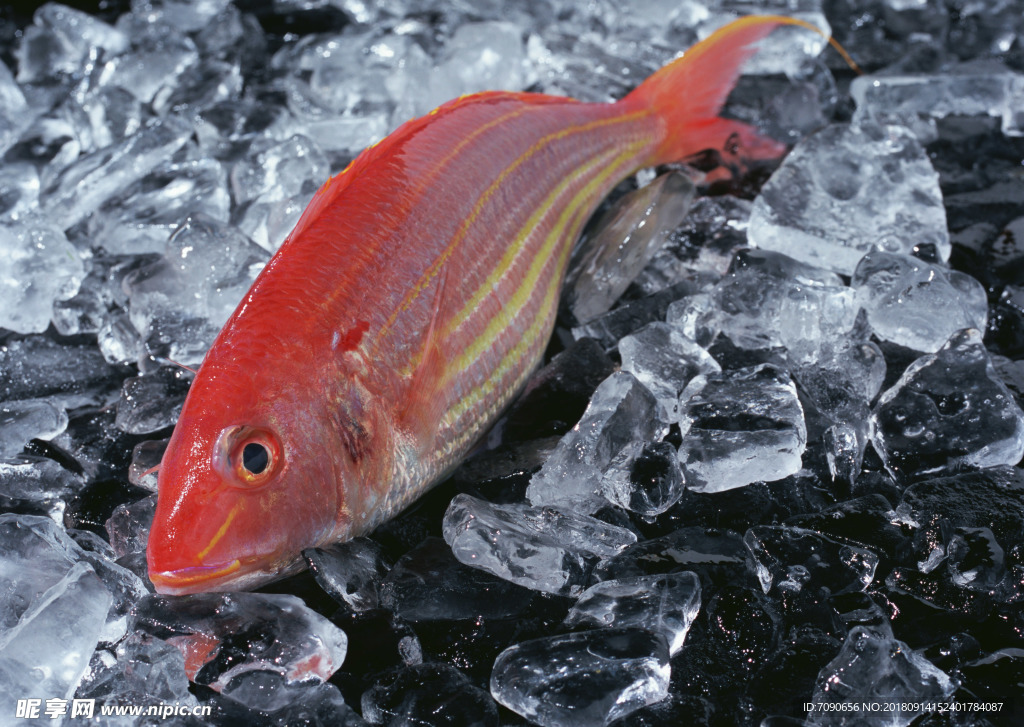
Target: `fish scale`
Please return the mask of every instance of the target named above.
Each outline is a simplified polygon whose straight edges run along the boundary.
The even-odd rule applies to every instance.
[[[707,148],[725,149],[738,139],[751,156],[778,156],[784,148],[717,114],[754,44],[779,24],[807,25],[785,17],[747,17],[725,27],[655,74],[617,104],[591,104],[537,94],[492,92],[460,98],[404,125],[323,186],[215,341],[194,381],[160,467],[158,503],[148,547],[149,576],[159,592],[174,593],[252,588],[302,567],[301,550],[364,534],[401,510],[454,467],[514,397],[541,358],[554,325],[559,293],[574,242],[597,205],[619,181],[642,167],[681,159]],[[266,457],[243,457],[246,447]]]

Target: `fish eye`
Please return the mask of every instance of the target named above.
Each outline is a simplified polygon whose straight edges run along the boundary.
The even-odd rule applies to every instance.
[[[246,488],[258,487],[269,482],[273,474],[280,468],[282,457],[282,449],[276,436],[271,431],[245,426],[233,426],[222,431],[219,449],[220,454],[215,460],[215,466],[232,484]]]
[[[255,442],[250,442],[244,445],[242,453],[242,465],[250,474],[259,475],[263,473],[269,464],[269,459],[270,455],[266,446],[261,443]]]

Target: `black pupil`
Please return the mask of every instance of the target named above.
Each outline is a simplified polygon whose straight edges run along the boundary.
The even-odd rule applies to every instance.
[[[266,469],[269,463],[269,457],[267,449],[264,445],[252,442],[245,445],[242,454],[242,463],[245,469],[250,473],[256,475],[262,474]]]

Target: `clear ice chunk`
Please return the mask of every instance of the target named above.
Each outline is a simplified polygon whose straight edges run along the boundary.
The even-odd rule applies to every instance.
[[[625,195],[599,221],[596,235],[582,242],[574,254],[563,290],[563,297],[579,324],[586,324],[608,311],[667,239],[669,233],[678,226],[688,211],[695,195],[695,187],[692,181],[682,174],[674,172],[659,177],[646,186]]]
[[[858,292],[872,330],[879,338],[922,352],[934,352],[940,349],[956,331],[967,328],[985,329],[988,307],[986,291],[978,281],[968,275],[906,255],[873,250],[863,257],[854,272],[850,285]]]
[[[537,639],[520,643],[506,649],[496,659],[490,681],[491,694],[500,703],[529,720],[544,727],[603,727],[667,696],[670,673],[668,646],[663,636],[635,628],[624,627],[592,630]]]
[[[136,486],[153,492],[157,492],[157,471],[169,439],[144,441],[138,444],[133,448],[132,458],[128,473],[129,482]]]
[[[852,484],[860,472],[864,454],[869,440],[870,405],[882,386],[886,371],[885,359],[877,344],[870,342],[850,342],[847,346],[829,352],[817,361],[795,369],[794,376],[805,399],[831,424],[824,433],[825,454],[833,478]]]
[[[105,524],[110,544],[116,557],[120,558],[126,555],[145,551],[156,507],[156,496],[155,494],[132,503],[125,503],[118,506]]]
[[[523,611],[533,599],[534,592],[503,579],[486,570],[465,564],[456,559],[450,547],[440,538],[428,537],[396,562],[395,566],[380,585],[380,603],[404,620],[411,622],[509,618]]]
[[[0,155],[4,154],[15,142],[29,121],[28,106],[23,92],[16,82],[10,70],[4,62],[0,60]],[[17,175],[24,175],[28,170],[17,172],[11,169]],[[3,206],[9,205],[5,198]]]
[[[459,561],[531,589],[559,595],[578,596],[585,587],[591,571],[596,563],[615,554],[636,541],[636,534],[585,515],[522,505],[495,505],[462,493],[453,499],[444,517],[443,526],[444,538]]]
[[[618,372],[611,375],[598,387],[580,421],[560,442],[557,448],[531,480],[527,490],[527,499],[535,506],[548,505],[585,514],[596,512],[606,503],[601,486],[602,473],[609,467],[614,457],[628,444],[635,441],[657,441],[667,433],[668,425],[658,407],[657,399],[630,373]]]
[[[284,141],[270,140],[254,143],[247,157],[237,163],[230,173],[231,190],[236,204],[245,205],[238,223],[239,229],[268,251],[275,252],[292,228],[318,188],[329,176],[330,168],[327,158],[319,145],[307,136],[296,135]]]
[[[183,376],[184,372],[167,366],[151,373],[125,379],[117,406],[115,425],[118,429],[131,434],[150,434],[172,426],[177,422],[188,388]]]
[[[514,24],[499,20],[461,24],[447,41],[438,65],[410,77],[404,93],[408,96],[400,110],[404,117],[422,115],[444,102],[461,95],[487,90],[519,91],[525,87],[525,52],[522,29]]]
[[[147,706],[175,703],[183,705],[196,705],[196,699],[188,690],[189,682],[185,672],[184,660],[180,651],[164,641],[145,633],[133,632],[117,645],[113,663],[94,658],[90,669],[75,696],[81,699],[94,699],[102,705]]]
[[[622,362],[622,370],[631,373],[655,395],[669,417],[669,421],[676,421],[678,417],[678,401],[680,393],[694,376],[719,372],[721,367],[706,350],[667,323],[652,322],[640,330],[621,339],[618,346]]]
[[[407,666],[380,679],[362,694],[361,703],[363,718],[373,725],[427,725],[431,724],[472,725],[476,727],[497,727],[499,723],[497,706],[489,694],[473,685],[469,678],[455,667],[444,663],[430,663]]]
[[[17,401],[0,402],[0,457],[10,457],[21,452],[25,445],[32,439],[50,440],[63,432],[68,425],[68,416],[63,407],[51,400],[45,399],[30,399]]]
[[[168,239],[190,215],[201,215],[224,222],[228,221],[230,201],[227,186],[227,177],[222,165],[215,158],[180,162],[172,161],[163,162],[146,176],[105,202],[97,213],[90,218],[88,227],[89,235],[111,254],[137,254],[151,252],[163,252]]]
[[[53,305],[56,300],[65,300],[75,295],[85,275],[81,257],[59,228],[43,221],[27,220],[14,226],[0,225],[0,298],[5,302],[0,309],[0,327],[23,333],[46,331],[53,314]]]
[[[39,173],[35,165],[28,162],[16,162],[3,165],[4,174],[0,182],[0,223],[8,223],[25,219],[37,208],[41,183]],[[3,119],[0,115],[0,146],[3,142]]]
[[[785,347],[790,359],[798,363],[816,360],[822,351],[838,346],[854,330],[859,304],[855,292],[844,285],[840,277],[828,270],[800,262],[786,255],[768,250],[740,249],[735,255],[726,275],[709,291],[707,300],[697,296],[682,300],[671,313],[673,322],[683,330],[703,338],[708,337],[702,331],[719,331],[740,348],[755,349]]]
[[[684,478],[679,462],[676,448],[670,442],[632,442],[624,447],[613,459],[603,475],[602,493],[609,502],[630,511],[646,516],[654,516],[664,513],[682,497],[684,490]]]
[[[142,103],[152,103],[159,92],[174,88],[184,71],[199,60],[198,51],[192,39],[175,28],[161,23],[135,19],[136,22],[119,23],[133,36],[134,46],[130,51],[112,58],[102,65],[98,75],[98,84],[119,87],[130,92]]]
[[[41,593],[65,576],[76,564],[86,563],[99,578],[113,599],[108,601],[108,608],[100,636],[103,642],[114,642],[124,636],[128,611],[148,590],[138,577],[110,560],[102,553],[85,550],[69,537],[65,531],[48,517],[9,514],[0,514],[0,580],[6,581],[7,600],[0,618],[0,628],[11,625],[19,619],[26,608],[36,601]]]
[[[726,273],[736,251],[748,245],[746,233],[751,207],[750,201],[725,195],[713,197],[699,197],[679,226],[671,233],[667,242],[655,253],[650,262],[637,276],[633,283],[644,293],[650,295],[691,277],[704,276],[716,279]]]
[[[67,500],[82,490],[86,484],[83,478],[63,468],[53,460],[29,455],[0,459],[0,502],[8,506],[18,503],[39,505],[46,513],[53,511],[61,512]]]
[[[876,74],[859,76],[851,82],[850,93],[857,106],[854,123],[868,121],[880,124],[898,124],[912,128],[922,143],[930,143],[938,137],[934,120],[952,115],[961,116],[984,115],[1000,118],[1002,132],[1010,137],[1024,134],[1020,110],[1024,102],[1024,75],[1012,71],[1000,63],[976,62],[954,64],[937,73],[925,74]]]
[[[809,529],[787,526],[758,526],[747,531],[743,541],[753,560],[762,589],[766,594],[805,591],[816,594],[824,589],[830,596],[866,590],[873,580],[879,556],[863,546],[838,540]]]
[[[5,719],[9,718],[17,701],[36,694],[42,697],[70,700],[89,664],[90,659],[100,640],[112,599],[111,595],[90,565],[80,562],[73,565],[49,588],[35,597],[21,613],[19,619],[0,635],[0,698],[12,707]],[[5,594],[4,611],[9,610],[11,594]],[[5,627],[9,622],[9,611],[4,617]],[[7,573],[0,577],[7,581]]]
[[[799,471],[808,435],[796,389],[787,372],[773,365],[761,365],[695,377],[681,395],[681,425],[683,440],[679,449],[679,457],[689,488],[699,492],[716,492],[747,485],[757,481],[776,481]]]
[[[36,9],[33,24],[27,27],[16,53],[19,63],[18,82],[23,83],[43,82],[58,79],[63,75],[83,74],[90,51],[102,50],[109,55],[116,55],[128,49],[128,38],[124,33],[80,10],[56,2],[49,2]]]
[[[899,126],[832,124],[799,143],[764,186],[753,204],[748,233],[752,245],[786,254],[801,261],[850,275],[863,255],[872,250],[907,253],[920,246],[934,245],[942,261],[948,260],[951,248],[937,174],[919,142],[910,130]]]
[[[933,472],[952,471],[964,465],[983,467],[1018,464],[1024,454],[1024,413],[998,375],[976,329],[966,329],[953,335],[943,349],[915,360],[892,387],[881,394],[871,417],[871,438],[874,447],[890,470],[908,476]]]
[[[868,727],[906,727],[924,712],[929,703],[944,702],[955,690],[956,684],[944,673],[905,643],[866,627],[859,626],[850,631],[839,654],[820,671],[811,701],[824,706],[808,715],[808,724],[828,727],[852,724],[849,716],[854,713],[840,709],[841,704],[871,704],[892,705],[880,711],[857,712],[856,724]]]
[[[336,600],[346,604],[356,613],[372,610],[379,607],[379,585],[391,568],[385,557],[379,544],[367,538],[357,538],[346,542],[303,551],[304,556],[315,578],[322,588]]]
[[[93,213],[105,202],[147,175],[163,161],[183,146],[193,131],[192,125],[176,116],[168,116],[148,123],[138,131],[120,142],[82,157],[62,172],[54,184],[41,195],[42,206],[47,218],[63,229],[68,229]]]
[[[566,627],[638,627],[664,636],[669,647],[670,656],[674,656],[683,646],[687,633],[700,608],[701,602],[700,580],[692,571],[672,574],[636,576],[601,582],[585,590],[569,612],[564,622]]]
[[[251,672],[271,672],[284,678],[287,684],[311,680],[326,681],[341,665],[345,658],[347,647],[347,636],[327,619],[309,608],[296,596],[281,594],[232,593],[225,594],[205,593],[182,598],[150,595],[140,601],[133,612],[132,627],[163,639],[180,650],[185,658],[186,671],[191,681],[205,685],[232,698],[232,687],[248,692],[249,686],[245,681],[232,683],[235,678]]]

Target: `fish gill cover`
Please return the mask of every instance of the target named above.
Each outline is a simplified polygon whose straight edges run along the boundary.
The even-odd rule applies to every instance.
[[[0,667],[0,724],[88,724],[72,699],[104,706],[210,706],[208,716],[176,713],[161,725],[233,724],[666,725],[1009,725],[1024,722],[1024,412],[1024,2],[879,0],[786,3],[359,0],[141,1],[0,11]],[[192,374],[168,361],[198,367],[212,339],[324,179],[403,121],[460,94],[486,89],[533,90],[595,101],[614,99],[738,12],[784,8],[835,34],[868,73],[857,78],[811,33],[779,31],[743,77],[726,111],[795,148],[779,166],[754,166],[737,179],[714,170],[729,155],[709,153],[691,170],[645,172],[621,187],[586,237],[614,245],[630,237],[628,264],[577,266],[547,360],[483,448],[412,508],[368,537],[305,554],[311,570],[253,593],[158,597],[146,578],[144,549],[155,502],[155,466],[182,404]],[[119,716],[105,724],[152,724],[154,718]]]

